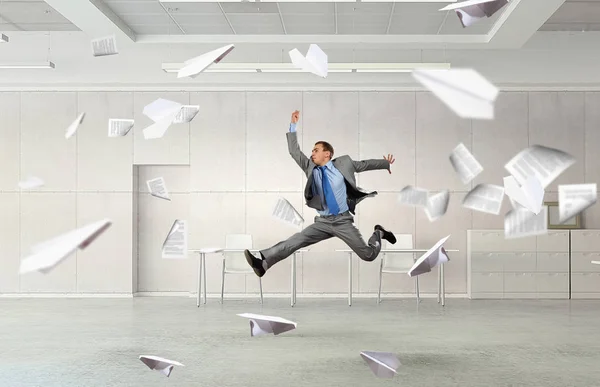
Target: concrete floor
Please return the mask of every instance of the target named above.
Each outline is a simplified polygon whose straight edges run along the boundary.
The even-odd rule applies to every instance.
[[[476,301],[449,299],[444,309],[431,299],[424,299],[418,309],[414,300],[384,301],[379,307],[372,299],[355,299],[352,307],[348,307],[345,299],[327,300],[300,299],[293,309],[282,299],[266,299],[263,308],[255,301],[227,301],[223,307],[214,299],[197,309],[193,298],[137,298],[133,299],[0,299],[0,387],[15,387],[202,386],[310,387],[355,386],[536,386],[600,386],[600,301]],[[298,322],[298,329],[278,336],[250,337],[249,322],[235,314],[249,312],[280,316]],[[363,350],[396,352],[402,364],[395,379],[377,379],[358,354]],[[185,367],[175,367],[170,378],[149,369],[137,359],[140,354],[161,356],[184,363]]]

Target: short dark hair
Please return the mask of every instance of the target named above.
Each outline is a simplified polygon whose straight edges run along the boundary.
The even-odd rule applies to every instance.
[[[330,159],[332,159],[334,154],[334,150],[332,146],[332,145],[325,141],[319,141],[314,144],[316,145],[321,145],[324,151],[329,151],[330,153]]]

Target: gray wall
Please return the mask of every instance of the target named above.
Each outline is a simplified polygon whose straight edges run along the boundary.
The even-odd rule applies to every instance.
[[[347,154],[355,159],[378,158],[390,152],[397,157],[390,176],[385,170],[359,174],[359,185],[368,190],[377,190],[380,194],[359,204],[355,222],[366,239],[377,222],[398,233],[414,233],[417,248],[426,248],[446,234],[453,234],[446,247],[460,249],[446,268],[446,292],[466,294],[466,229],[503,229],[503,217],[473,212],[459,206],[471,186],[480,182],[502,184],[505,163],[521,149],[536,143],[559,148],[574,155],[578,161],[548,188],[546,201],[557,201],[557,184],[600,181],[600,92],[503,92],[496,101],[496,119],[492,122],[461,120],[428,92],[237,92],[0,92],[0,242],[0,292],[110,293],[195,291],[196,260],[161,260],[159,247],[174,218],[188,219],[190,227],[190,248],[223,245],[226,233],[252,233],[255,248],[267,247],[292,234],[296,230],[271,218],[271,209],[281,194],[301,211],[308,225],[316,213],[303,205],[304,175],[288,155],[285,136],[292,110],[302,110],[298,131],[301,145],[307,154],[316,140],[330,140],[337,155]],[[113,226],[93,244],[69,258],[47,276],[37,273],[18,276],[19,259],[27,255],[29,246],[103,217],[112,218]],[[346,255],[331,252],[346,245],[333,238],[313,246],[311,252],[298,262],[298,293],[345,293],[347,280]],[[143,140],[142,129],[151,123],[142,113],[143,106],[159,97],[201,106],[200,112],[192,123],[172,126],[162,140]],[[443,218],[431,224],[422,211],[397,204],[397,191],[409,184],[432,190],[451,189],[449,210]],[[461,141],[470,149],[486,169],[471,185],[465,187],[455,175],[448,160],[449,152]],[[354,261],[354,291],[361,293],[376,292],[378,264]],[[289,292],[290,260],[277,264],[263,280],[265,293]],[[127,137],[107,138],[107,118],[133,118],[137,123]],[[254,293],[259,286],[254,276],[228,276],[227,292]],[[163,175],[173,201],[168,202],[148,196],[145,180]],[[208,293],[220,291],[220,257],[208,257]],[[414,284],[402,276],[384,277],[384,291],[411,292]],[[30,174],[41,177],[47,184],[37,192],[20,192],[16,183]],[[595,205],[583,215],[586,228],[600,228],[600,209]],[[66,127],[83,111],[87,114],[75,137],[64,139]],[[421,290],[433,293],[436,288],[435,275],[422,277]],[[510,204],[505,200],[502,214],[508,210]]]

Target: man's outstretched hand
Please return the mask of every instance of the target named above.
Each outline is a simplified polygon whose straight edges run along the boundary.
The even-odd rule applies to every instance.
[[[390,163],[390,166],[394,163],[395,159],[394,159],[392,154],[388,154],[387,158],[385,155],[382,157]],[[391,169],[392,168],[388,169],[388,171],[391,175]]]
[[[291,123],[296,124],[299,120],[299,112],[300,111],[296,110],[292,113],[291,118]]]

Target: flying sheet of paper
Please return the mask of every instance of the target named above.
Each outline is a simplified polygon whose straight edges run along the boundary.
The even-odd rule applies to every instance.
[[[402,204],[410,205],[413,206],[426,207],[428,202],[429,191],[424,189],[418,188],[408,185],[403,188],[400,192],[398,196],[398,201]]]
[[[153,139],[162,138],[175,119],[179,112],[179,109],[166,116],[162,119],[149,126],[143,130],[143,134],[145,139]]]
[[[456,13],[464,28],[470,26],[485,17],[490,17],[508,3],[508,0],[470,0],[457,3],[451,4],[439,10],[442,11],[455,10]]]
[[[44,185],[44,181],[41,179],[37,177],[33,176],[29,176],[24,180],[19,182],[18,185],[21,189],[32,189],[40,187]]]
[[[438,193],[429,196],[427,202],[425,209],[425,213],[427,216],[430,222],[432,222],[438,219],[446,213],[449,201],[449,190],[445,190]]]
[[[440,240],[417,260],[408,272],[409,277],[417,276],[431,271],[431,269],[440,264],[448,262],[449,258],[443,246],[446,241],[451,235],[448,235]]]
[[[531,236],[547,234],[547,206],[543,206],[539,214],[535,214],[525,208],[516,209],[510,211],[505,215],[504,222],[505,238],[510,239]]]
[[[486,184],[477,184],[465,197],[462,202],[463,207],[482,212],[498,215],[500,211],[504,194],[504,188],[498,185]]]
[[[515,202],[536,214],[540,212],[543,204],[544,190],[535,176],[529,176],[524,186],[520,186],[516,179],[512,176],[508,176],[503,178],[505,194],[511,199],[511,204]],[[512,208],[515,208],[514,203]]]
[[[185,105],[183,106],[182,106],[179,112],[175,118],[173,122],[173,124],[178,124],[191,122],[195,117],[199,111],[199,105]]]
[[[45,274],[49,272],[78,248],[83,250],[109,227],[112,223],[108,218],[103,220],[93,223],[59,236],[31,247],[31,255],[23,259],[20,265],[20,274],[28,273],[34,271],[39,271]]]
[[[84,118],[85,114],[85,111],[84,113],[80,113],[80,114],[73,123],[70,124],[66,131],[65,136],[67,139],[73,136],[82,122]]]
[[[568,168],[575,163],[576,159],[567,153],[560,150],[539,145],[534,145],[521,151],[506,164],[505,168],[517,181],[521,185],[525,184],[529,176],[535,176],[541,184],[544,189],[562,173]]]
[[[324,78],[328,75],[328,58],[326,53],[316,44],[311,44],[305,58],[296,48],[288,52],[293,65],[297,68],[307,72],[309,72]]]
[[[450,157],[449,157],[451,164],[461,180],[463,184],[467,184],[483,171],[483,167],[475,158],[462,142],[452,151]]]
[[[384,378],[393,378],[401,364],[395,354],[387,352],[363,351],[360,354],[371,370],[377,377]]]
[[[273,333],[275,335],[276,335],[295,329],[298,323],[279,317],[262,315],[250,313],[245,313],[241,314],[237,314],[238,316],[250,319],[251,337]]]
[[[152,370],[156,370],[156,371],[160,372],[166,376],[169,377],[175,365],[176,366],[184,366],[184,365],[176,361],[171,360],[156,356],[140,355],[139,359]]]
[[[152,196],[170,201],[169,195],[164,178],[161,177],[153,179],[147,181],[147,184],[149,191]]]
[[[446,70],[432,69],[417,69],[412,72],[413,77],[434,94],[442,102],[460,117],[466,118],[492,120],[494,117],[494,104],[499,92],[497,88],[477,72],[472,69],[450,69]]]
[[[117,44],[116,42],[116,38],[113,34],[112,36],[108,36],[95,39],[91,41],[92,48],[93,54],[96,57],[101,56],[105,56],[118,54]]]
[[[559,222],[563,223],[596,203],[597,199],[597,184],[583,184],[561,185],[558,186],[559,191],[558,195],[559,205]]]
[[[133,127],[134,123],[134,119],[109,119],[108,126],[108,136],[113,137],[126,136]]]
[[[184,62],[184,65],[178,72],[177,78],[188,77],[195,78],[198,74],[206,69],[211,65],[219,62],[234,49],[234,45],[231,44],[190,59]]]
[[[145,106],[142,113],[153,121],[158,122],[175,113],[179,114],[184,105],[180,104],[180,103],[161,98],[158,98],[149,104]]]
[[[272,216],[284,222],[292,225],[298,228],[302,228],[304,220],[298,211],[284,198],[279,197],[277,202],[273,211]]]
[[[162,259],[186,259],[188,251],[188,243],[187,222],[184,220],[175,220],[162,246]]]

